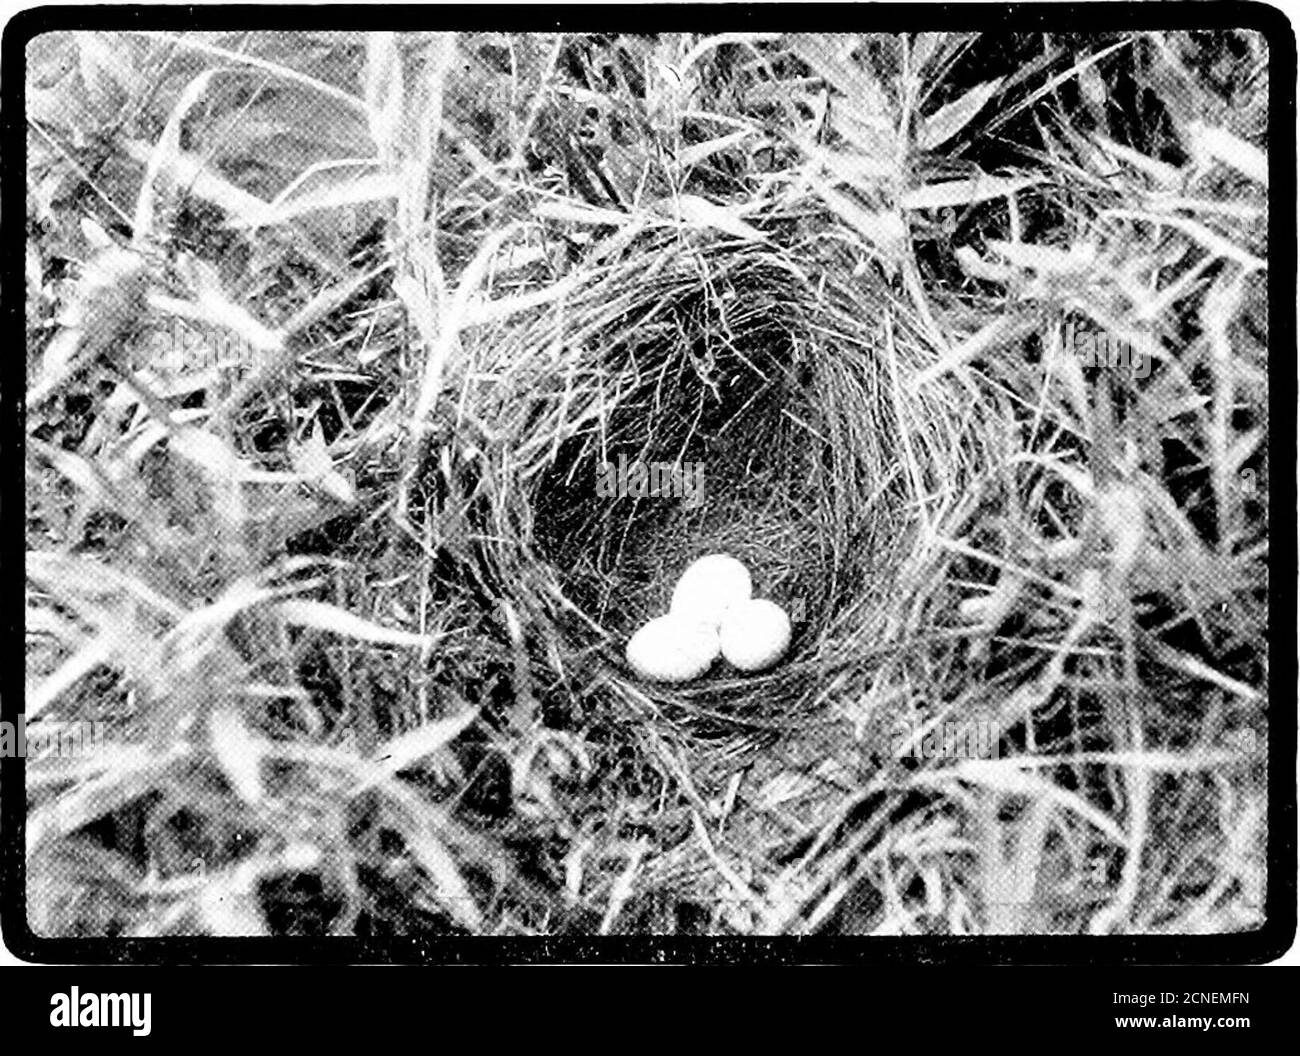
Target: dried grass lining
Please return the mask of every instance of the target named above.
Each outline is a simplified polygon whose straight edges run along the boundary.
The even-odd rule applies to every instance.
[[[469,356],[474,374],[463,389],[461,420],[476,420],[484,440],[477,481],[480,552],[488,593],[510,602],[532,635],[530,653],[550,669],[538,676],[581,696],[601,682],[632,708],[702,732],[741,725],[781,729],[807,714],[834,671],[867,663],[885,638],[905,592],[898,579],[918,533],[918,511],[950,493],[967,465],[954,439],[962,430],[955,403],[940,387],[909,394],[908,383],[925,361],[917,330],[875,277],[853,275],[851,262],[832,258],[810,273],[803,253],[659,243],[587,277],[571,297],[520,325],[518,318],[479,333]],[[766,675],[739,677],[722,661],[700,681],[675,688],[640,681],[621,659],[625,638],[647,618],[665,611],[675,578],[694,557],[710,551],[730,552],[748,563],[758,592],[800,613],[789,658]],[[704,501],[697,509],[671,498],[609,498],[597,493],[598,465],[623,457],[649,463],[703,463]]]

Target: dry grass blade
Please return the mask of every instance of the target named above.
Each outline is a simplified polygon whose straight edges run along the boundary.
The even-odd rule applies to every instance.
[[[923,120],[917,136],[917,146],[923,150],[932,150],[942,145],[961,133],[984,107],[998,94],[1002,87],[1002,80],[998,79],[975,86],[954,101],[945,105]]]
[[[466,730],[478,716],[477,709],[469,709],[462,713],[442,720],[429,723],[380,745],[376,750],[375,761],[388,775],[394,775],[438,751]]]
[[[300,599],[280,602],[274,606],[274,611],[289,624],[313,629],[373,644],[390,645],[424,648],[434,643],[429,637],[376,624],[327,603]]]

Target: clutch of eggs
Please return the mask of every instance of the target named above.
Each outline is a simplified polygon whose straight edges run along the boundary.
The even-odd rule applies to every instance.
[[[765,599],[747,599],[729,607],[723,615],[719,629],[719,643],[722,656],[740,671],[751,672],[766,670],[778,662],[786,652],[791,642],[791,620],[779,604]]]
[[[670,607],[670,613],[686,616],[717,628],[728,608],[751,597],[752,584],[749,572],[740,561],[726,554],[710,554],[696,560],[683,573],[674,590]]]
[[[649,621],[632,636],[626,647],[626,660],[640,677],[653,681],[672,683],[685,682],[704,674],[721,653],[717,628],[680,613],[671,613]]]

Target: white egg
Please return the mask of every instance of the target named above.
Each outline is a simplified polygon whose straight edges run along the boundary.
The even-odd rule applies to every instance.
[[[698,677],[710,668],[721,652],[716,628],[680,614],[670,614],[650,620],[631,637],[626,648],[626,659],[638,675],[648,680],[671,683],[684,682]]]
[[[785,611],[777,603],[763,599],[750,599],[737,604],[728,609],[724,616],[719,629],[721,652],[728,662],[742,671],[751,672],[765,670],[778,662],[788,649],[791,639],[791,622]]]
[[[696,560],[683,573],[674,590],[670,607],[670,612],[686,615],[716,627],[728,608],[751,597],[752,585],[749,572],[740,561],[725,554],[710,554]]]

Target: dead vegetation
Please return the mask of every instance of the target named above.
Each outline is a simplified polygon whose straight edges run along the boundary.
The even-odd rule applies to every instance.
[[[895,934],[1228,932],[1262,923],[1267,659],[1267,55],[1260,36],[1244,32],[902,37],[76,33],[37,37],[28,48],[27,722],[106,721],[111,741],[91,754],[28,759],[28,912],[38,934]],[[791,660],[763,677],[715,677],[672,691],[637,681],[622,662],[622,642],[699,552],[742,554],[766,590],[799,613]],[[595,495],[596,465],[618,455],[704,463],[703,506]],[[999,759],[956,758],[912,750],[953,720],[996,728]],[[1078,335],[1103,335],[1129,359],[1086,365]]]

